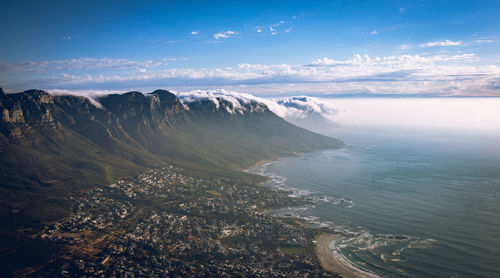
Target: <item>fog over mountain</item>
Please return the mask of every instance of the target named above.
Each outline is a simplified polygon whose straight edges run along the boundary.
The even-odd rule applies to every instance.
[[[329,127],[337,125],[326,117],[338,115],[342,109],[328,102],[322,101],[321,99],[307,96],[296,96],[279,99],[268,99],[254,96],[254,95],[220,89],[216,90],[197,90],[186,92],[175,93],[183,103],[190,103],[198,101],[212,101],[218,109],[221,104],[221,100],[229,105],[222,107],[232,114],[237,113],[244,114],[245,110],[242,104],[255,103],[260,103],[264,104],[273,112],[284,119],[292,123],[301,127],[319,127],[322,125]]]
[[[280,107],[284,107],[285,114],[280,116],[284,119],[298,126],[316,131],[321,131],[322,129],[334,127],[338,126],[338,124],[327,117],[335,116],[345,112],[344,109],[337,107],[330,103],[320,100],[322,99],[305,96],[300,96],[298,97],[293,97],[281,99],[276,102]]]
[[[258,97],[252,94],[233,91],[223,89],[205,90],[197,89],[199,90],[184,91],[180,92],[172,91],[179,99],[185,108],[189,109],[189,104],[206,101],[212,102],[217,110],[221,109],[231,114],[244,114],[251,111],[245,107],[249,104],[264,104],[271,111],[280,117],[293,124],[300,127],[316,131],[327,128],[338,126],[338,124],[329,118],[347,113],[346,109],[342,106],[333,105],[330,101],[308,96],[293,96],[282,98],[268,98]],[[68,95],[85,96],[97,107],[102,107],[97,99],[106,95],[120,93],[114,90],[94,91],[79,91],[57,90],[50,90],[49,93],[53,95]]]

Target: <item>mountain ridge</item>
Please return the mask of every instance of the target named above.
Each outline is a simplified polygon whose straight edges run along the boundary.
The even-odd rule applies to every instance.
[[[19,241],[20,231],[29,230],[35,233],[42,231],[50,224],[70,215],[74,200],[98,185],[114,183],[118,177],[131,176],[159,162],[165,162],[179,167],[186,174],[203,178],[224,177],[254,183],[265,178],[241,171],[260,161],[321,148],[338,148],[343,142],[293,126],[269,110],[265,104],[254,101],[217,98],[182,102],[177,96],[165,90],[157,90],[148,94],[137,92],[108,95],[93,99],[81,96],[65,95],[55,96],[41,90],[30,90],[13,94],[6,94],[0,90],[0,207],[0,236],[0,250],[21,250],[11,257],[32,261],[34,265],[42,263],[47,252],[52,254],[57,247],[34,238],[24,237]]]
[[[177,96],[165,90],[157,90],[148,94],[133,92],[103,96],[96,99],[97,103],[85,97],[68,95],[54,96],[42,90],[30,90],[9,95],[0,90],[0,108],[2,112],[0,124],[0,188],[2,209],[0,219],[4,228],[1,234],[7,238],[15,238],[15,229],[19,226],[34,228],[70,214],[71,197],[83,193],[97,184],[112,183],[117,177],[128,176],[158,162],[165,161],[185,169],[189,174],[199,176],[222,176],[256,182],[264,178],[241,171],[259,161],[322,148],[336,148],[342,146],[342,142],[294,126],[274,114],[264,104],[252,101],[237,103],[219,99],[217,105],[210,101],[198,101],[182,103]]]

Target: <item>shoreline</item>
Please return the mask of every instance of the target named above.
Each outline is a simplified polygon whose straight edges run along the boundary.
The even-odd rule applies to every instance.
[[[248,172],[248,171],[259,167],[263,165],[263,164],[270,163],[277,161],[280,158],[276,158],[272,159],[265,159],[258,162],[248,167],[243,169],[244,172]]]
[[[336,257],[330,249],[331,243],[341,236],[341,234],[335,234],[322,232],[313,239],[314,246],[314,252],[323,270],[340,276],[346,278],[363,278],[367,277],[372,278],[377,278],[381,277],[374,273],[360,269],[355,266],[346,258],[341,254],[339,254],[346,263],[344,263]],[[271,163],[276,161],[279,159],[266,159],[259,162],[244,170],[246,173],[267,163]],[[297,195],[295,198],[304,199],[298,196]],[[271,178],[265,175],[264,174],[265,178]]]
[[[332,273],[337,274],[345,278],[355,278],[368,277],[354,271],[350,269],[340,262],[337,259],[332,253],[329,248],[330,243],[341,236],[338,234],[323,233],[316,237],[314,242],[315,244],[314,250],[322,268],[326,271]]]
[[[314,242],[315,246],[314,250],[317,257],[320,262],[322,268],[326,271],[337,274],[345,278],[363,278],[367,277],[372,278],[378,278],[382,276],[380,276],[374,273],[367,270],[361,269],[352,264],[350,261],[341,254],[339,254],[340,258],[336,257],[330,249],[330,244],[342,235],[338,234],[323,233],[316,237]],[[339,253],[338,248],[335,252]],[[332,248],[336,248],[334,244]],[[342,262],[344,259],[346,263]]]
[[[248,171],[259,167],[263,165],[263,164],[276,162],[277,161],[281,158],[292,157],[298,157],[304,153],[302,152],[298,152],[300,153],[294,152],[292,153],[294,154],[287,156],[279,156],[262,160],[248,167],[246,167],[243,169],[241,169],[245,172],[249,172]],[[322,150],[324,149],[318,149],[317,150],[309,151],[306,152],[312,152]],[[332,149],[337,149],[342,147],[337,147],[339,148],[334,148]]]
[[[364,270],[352,264],[350,261],[337,251],[335,251],[341,258],[336,257],[330,249],[331,243],[341,236],[341,234],[335,234],[322,232],[313,239],[314,247],[314,252],[323,270],[332,273],[337,274],[345,278],[362,278],[366,277],[375,278],[381,277],[367,270]],[[264,164],[273,162],[277,160],[263,160],[256,164],[252,168],[248,168],[244,171],[255,169]],[[305,199],[302,197],[296,196],[291,198]],[[302,221],[307,225],[307,220],[299,219]],[[268,176],[262,175],[268,178]]]
[[[315,246],[314,250],[317,257],[321,265],[324,270],[329,272],[338,274],[345,278],[353,278],[370,277],[372,278],[381,277],[376,274],[371,272],[360,269],[355,266],[346,258],[341,254],[340,255],[342,260],[345,260],[348,264],[344,263],[336,257],[330,249],[330,244],[342,235],[338,234],[323,233],[316,237],[314,242]]]

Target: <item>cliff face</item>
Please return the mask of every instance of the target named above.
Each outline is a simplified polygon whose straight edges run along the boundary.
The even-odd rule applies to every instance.
[[[184,108],[175,95],[168,92],[159,90],[150,95],[146,96],[138,92],[132,92],[121,95],[109,95],[99,99],[103,107],[99,109],[85,97],[69,96],[52,96],[44,91],[36,90],[31,90],[20,93],[8,95],[0,91],[1,128],[0,132],[8,139],[10,143],[29,144],[37,140],[39,135],[49,129],[63,129],[70,130],[80,133],[89,139],[97,143],[101,140],[108,141],[118,137],[127,137],[126,130],[133,134],[146,133],[173,125],[173,117],[184,112]]]
[[[38,90],[31,90],[26,92],[10,95],[6,95],[2,90],[0,93],[0,110],[2,110],[1,128],[0,131],[13,142],[22,142],[21,139],[26,137],[28,133],[34,130],[47,128],[54,129],[60,128],[62,126],[55,120],[53,115],[59,113],[58,108],[56,107],[52,98],[48,93]]]

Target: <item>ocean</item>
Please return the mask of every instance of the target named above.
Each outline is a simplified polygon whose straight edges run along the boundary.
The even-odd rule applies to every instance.
[[[322,133],[341,139],[347,144],[344,148],[333,150],[323,150],[280,159],[249,171],[269,176],[273,179],[266,183],[271,187],[292,190],[293,195],[312,200],[312,206],[284,208],[271,212],[280,215],[306,219],[313,226],[330,228],[344,235],[330,246],[356,267],[373,272],[382,277],[500,277],[500,135],[486,132],[433,129],[372,127],[333,128]]]

